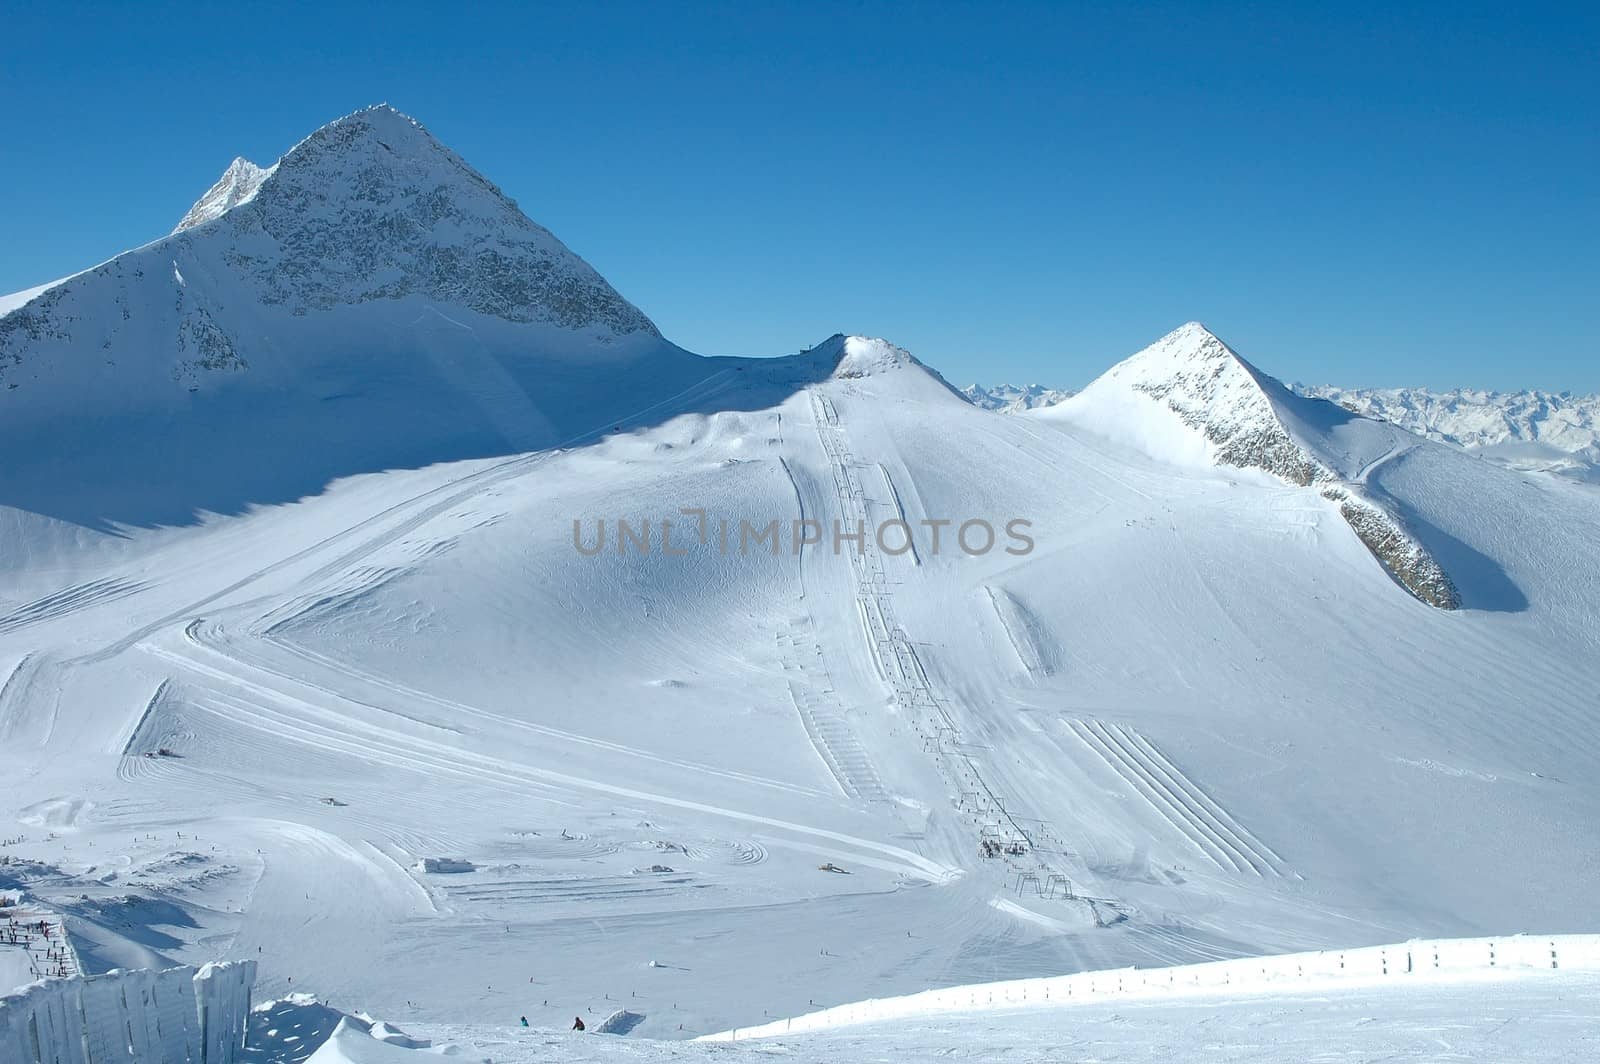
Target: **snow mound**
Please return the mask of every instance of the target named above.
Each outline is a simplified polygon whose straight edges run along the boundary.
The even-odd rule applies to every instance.
[[[1245,360],[1202,324],[1190,321],[1106,372],[1080,394],[1040,413],[1042,417],[1071,421],[1103,435],[1123,440],[1159,459],[1193,467],[1227,467],[1260,472],[1297,486],[1312,486],[1337,507],[1357,536],[1394,579],[1420,600],[1439,609],[1459,609],[1460,597],[1450,577],[1411,531],[1398,508],[1364,489],[1370,470],[1416,441],[1401,429],[1355,415],[1333,403],[1301,397]]]
[[[598,1024],[593,1027],[592,1033],[622,1035],[626,1035],[646,1019],[644,1015],[624,1009],[620,1009],[613,1012]]]
[[[878,375],[913,366],[923,366],[909,352],[883,339],[861,336],[847,336],[840,334],[831,338],[823,346],[837,351],[837,362],[833,376],[842,379],[860,378]]]
[[[859,335],[836,334],[806,353],[806,358],[821,358],[832,365],[831,379],[872,383],[878,392],[892,391],[899,398],[916,397],[935,400],[953,399],[965,405],[966,397],[943,378],[938,372],[919,360],[908,351],[884,339]]]
[[[458,1051],[453,1046],[433,1047],[425,1040],[412,1039],[386,1024],[370,1024],[356,1017],[344,1016],[330,1037],[307,1058],[307,1064],[400,1064],[417,1058],[415,1054],[420,1051],[433,1055],[456,1056]]]

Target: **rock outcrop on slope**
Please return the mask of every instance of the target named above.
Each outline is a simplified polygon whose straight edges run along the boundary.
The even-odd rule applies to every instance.
[[[263,182],[276,168],[262,168],[242,157],[238,157],[230,164],[221,177],[187,212],[173,231],[178,233],[213,219],[253,197]]]
[[[1262,471],[1294,485],[1314,487],[1336,507],[1360,540],[1399,584],[1424,603],[1442,609],[1459,609],[1460,595],[1448,574],[1412,532],[1399,510],[1366,488],[1367,474],[1377,465],[1409,445],[1410,435],[1394,427],[1359,417],[1331,403],[1299,396],[1249,363],[1198,322],[1188,323],[1106,372],[1080,394],[1044,413],[1082,422],[1099,431],[1128,438],[1161,457]],[[1155,424],[1148,419],[1151,405],[1164,416]]]

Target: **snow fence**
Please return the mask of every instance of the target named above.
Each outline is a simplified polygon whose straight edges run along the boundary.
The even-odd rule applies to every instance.
[[[700,1036],[696,1041],[729,1041],[778,1036],[864,1023],[942,1013],[1085,1004],[1111,1000],[1329,989],[1341,986],[1415,984],[1554,970],[1600,971],[1600,934],[1411,941],[1401,944],[1228,960],[1155,969],[1128,968],[934,989],[911,995],[843,1004],[792,1018]]]
[[[242,1045],[256,971],[254,960],[163,970],[115,970],[103,975],[38,981],[0,999],[0,1063],[14,1064],[233,1064]]]

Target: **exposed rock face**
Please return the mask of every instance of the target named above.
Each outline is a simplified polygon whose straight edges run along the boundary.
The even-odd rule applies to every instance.
[[[1187,425],[1202,433],[1212,445],[1215,461],[1220,464],[1263,470],[1302,486],[1337,477],[1323,467],[1288,433],[1263,382],[1266,378],[1198,323],[1188,323],[1109,372],[1114,374],[1130,366],[1128,386],[1161,401]]]
[[[0,397],[16,392],[15,417],[34,416],[48,391],[77,405],[175,401],[185,391],[205,391],[275,359],[291,319],[310,319],[295,330],[297,346],[320,335],[317,315],[409,299],[442,309],[449,321],[457,308],[509,322],[582,333],[582,345],[613,344],[623,338],[660,339],[654,324],[551,234],[524,216],[514,202],[411,119],[385,106],[344,117],[316,131],[267,169],[238,158],[185,216],[173,234],[43,290],[0,317]],[[330,324],[326,334],[351,347],[363,342],[346,324]],[[416,315],[413,310],[392,328],[403,333]]]
[[[604,327],[617,333],[656,332],[654,325],[546,230],[529,220],[509,198],[411,119],[386,106],[361,111],[323,127],[285,154],[251,197],[220,217],[235,239],[230,261],[257,284],[262,302],[288,305],[300,313],[338,305],[417,294],[512,321],[547,323],[570,329]]]
[[[271,168],[264,169],[239,156],[231,163],[222,176],[188,211],[173,232],[178,233],[213,219],[254,196],[261,184],[272,172]]]
[[[1340,512],[1356,534],[1394,579],[1421,601],[1438,609],[1452,610],[1460,608],[1461,602],[1458,590],[1442,567],[1406,530],[1401,522],[1384,508],[1355,494],[1346,486],[1330,485],[1322,490],[1322,496],[1338,504]]]
[[[1082,394],[1090,402],[1097,390],[1125,389],[1157,401],[1206,441],[1211,460],[1219,465],[1263,471],[1294,485],[1318,487],[1392,577],[1421,601],[1440,609],[1459,609],[1461,598],[1447,574],[1406,526],[1402,516],[1368,494],[1362,483],[1374,461],[1359,461],[1355,451],[1337,449],[1327,434],[1352,417],[1324,402],[1297,396],[1275,379],[1256,369],[1200,324],[1190,322],[1108,371]],[[1378,443],[1390,442],[1399,432],[1371,423]]]

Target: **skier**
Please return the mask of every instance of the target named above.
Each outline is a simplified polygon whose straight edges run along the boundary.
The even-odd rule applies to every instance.
[[[586,1027],[580,1015],[579,1017],[575,1017],[574,1024],[572,1030],[577,1031],[585,1031]]]
[[[529,1027],[529,1022],[526,1016],[524,1015],[520,1017],[520,1026],[524,1028]]]

